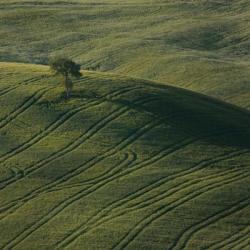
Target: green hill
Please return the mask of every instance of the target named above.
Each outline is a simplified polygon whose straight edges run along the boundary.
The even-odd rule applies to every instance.
[[[84,69],[113,72],[126,75],[165,82],[176,86],[180,86],[225,100],[246,107],[250,106],[249,100],[250,86],[249,81],[250,75],[249,71],[250,61],[249,57],[250,45],[250,27],[249,23],[250,7],[248,0],[229,0],[212,1],[202,0],[177,0],[173,1],[159,0],[155,1],[147,0],[109,0],[95,1],[85,0],[59,1],[47,0],[42,1],[32,0],[1,0],[0,7],[0,28],[1,32],[0,47],[0,57],[2,61],[38,63],[47,63],[48,56],[60,54],[67,55],[82,64]]]
[[[91,249],[196,250],[248,250],[250,243],[250,185],[250,69],[250,5],[248,0],[101,0],[97,1],[85,0],[0,0],[0,213],[0,249],[33,250],[70,249],[74,250]],[[49,57],[57,55],[68,56],[83,66],[83,78],[75,80],[72,98],[66,101],[58,79],[51,75],[47,66]]]
[[[249,193],[250,167],[250,116],[249,111],[215,99],[183,89],[135,78],[124,77],[106,73],[84,72],[84,76],[76,82],[72,98],[66,102],[62,96],[62,88],[55,77],[50,76],[47,66],[4,63],[0,63],[1,78],[0,83],[0,227],[0,249],[172,249],[248,249],[250,226]]]

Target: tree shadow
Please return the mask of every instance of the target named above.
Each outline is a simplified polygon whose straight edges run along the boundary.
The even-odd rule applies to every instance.
[[[223,146],[229,146],[250,149],[250,113],[249,111],[234,105],[226,103],[222,101],[189,91],[177,88],[167,87],[167,91],[164,89],[152,89],[151,93],[148,91],[141,95],[149,102],[139,104],[123,99],[116,100],[113,102],[128,106],[141,112],[147,112],[169,125],[169,124],[175,129],[177,133],[181,131],[193,137],[197,137],[202,138],[210,143],[217,144]]]

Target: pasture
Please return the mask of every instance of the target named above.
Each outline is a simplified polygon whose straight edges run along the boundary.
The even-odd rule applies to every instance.
[[[105,73],[83,72],[83,77],[75,82],[75,88],[71,99],[66,101],[62,96],[63,87],[58,84],[58,79],[52,76],[48,68],[44,66],[7,63],[1,63],[0,122],[0,178],[0,249],[169,249],[243,249],[248,247],[249,233],[249,207],[250,119],[249,112],[237,107],[191,91],[147,81]]]
[[[197,250],[249,250],[250,240],[250,86],[249,82],[250,76],[250,5],[248,0],[215,1],[199,0],[101,0],[97,1],[83,0],[0,0],[0,250],[35,250],[67,249],[76,250],[112,249],[151,250]],[[75,81],[71,99],[65,100],[60,79],[52,74],[47,65],[51,56],[67,56],[82,65],[82,77]]]

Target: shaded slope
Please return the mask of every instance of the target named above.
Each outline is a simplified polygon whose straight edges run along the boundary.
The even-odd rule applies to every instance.
[[[47,67],[1,63],[0,124],[5,124],[0,129],[0,228],[0,249],[98,249],[184,249],[203,249],[211,246],[227,247],[244,245],[249,239],[248,231],[249,217],[249,183],[250,177],[249,130],[250,120],[249,111],[188,91],[143,80],[84,71],[84,77],[76,82],[72,99],[66,102],[61,95],[62,89],[58,84],[58,80],[50,76]]]

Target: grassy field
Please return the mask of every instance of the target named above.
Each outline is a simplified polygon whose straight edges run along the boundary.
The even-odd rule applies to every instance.
[[[41,1],[33,0],[0,0],[0,53],[1,61],[26,62],[47,64],[49,56],[62,54],[67,55],[83,65],[84,69],[103,71],[109,71],[121,74],[159,81],[187,88],[232,102],[243,106],[249,98],[250,56],[250,5],[248,0],[222,0],[218,1],[196,0],[185,1],[181,0],[170,1],[162,0],[153,1],[149,0],[106,0],[98,1],[82,0],[63,1],[45,0]]]
[[[0,250],[50,250],[54,249],[89,250],[100,249],[163,250],[205,250],[250,250],[250,244],[250,60],[250,5],[248,0],[185,0],[102,0],[97,1],[83,0],[0,0],[0,246]],[[46,65],[49,58],[56,55],[66,55],[82,65],[84,77],[74,81],[73,97],[66,101],[58,78],[53,76]]]
[[[250,170],[250,116],[249,111],[197,93],[144,80],[118,76],[107,73],[83,72],[84,77],[76,81],[72,99],[65,101],[58,80],[52,76],[46,66],[5,63],[0,63],[1,77],[0,104],[0,165],[0,249],[172,249],[248,249],[250,226],[249,192]]]

